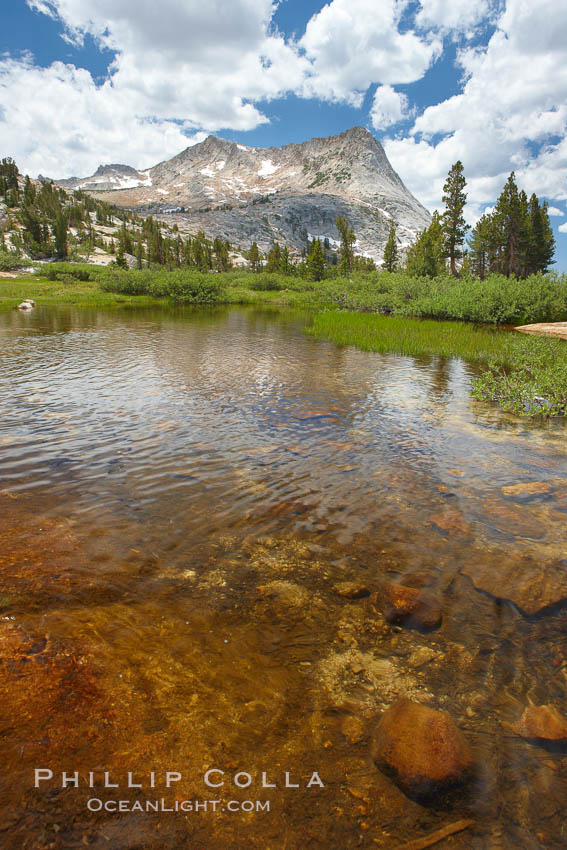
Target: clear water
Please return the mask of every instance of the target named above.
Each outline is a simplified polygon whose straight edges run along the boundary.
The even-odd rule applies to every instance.
[[[461,362],[376,355],[311,339],[303,333],[309,317],[270,309],[95,310],[65,307],[0,314],[0,743],[2,751],[0,845],[4,848],[277,848],[398,847],[465,818],[475,823],[436,846],[462,848],[565,847],[564,807],[567,796],[567,751],[524,740],[509,730],[528,704],[550,704],[567,715],[567,624],[562,603],[567,597],[567,425],[523,421],[468,397],[473,367]],[[401,695],[450,712],[473,750],[477,767],[473,781],[456,796],[420,802],[409,798],[371,762],[370,741],[378,715]],[[443,625],[429,634],[385,622],[382,603],[384,584],[409,580],[417,572],[443,606]],[[91,800],[221,800],[223,812],[90,812],[86,805]],[[270,801],[270,812],[227,812],[228,800]],[[352,601],[337,592],[345,580],[366,587],[371,595]],[[209,768],[225,771],[225,787],[208,789],[202,778]],[[34,789],[34,768],[51,769],[55,777]],[[79,787],[61,788],[61,772],[79,772]],[[231,779],[239,770],[252,775],[251,787],[239,789]],[[533,482],[542,485],[535,495],[505,488]],[[179,771],[183,779],[167,789],[165,771]],[[316,770],[325,788],[305,785]],[[103,788],[105,769],[120,789]],[[126,788],[128,771],[143,788]]]

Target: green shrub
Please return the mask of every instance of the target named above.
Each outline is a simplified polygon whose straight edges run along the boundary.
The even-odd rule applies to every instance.
[[[124,271],[116,269],[109,270],[99,278],[101,288],[105,291],[130,295],[148,295],[159,298],[170,298],[180,303],[204,304],[221,303],[225,290],[224,282],[220,274],[204,274],[190,270],[160,271],[147,270],[131,271]]]
[[[260,273],[255,275],[247,282],[247,287],[255,291],[280,291],[287,288],[287,279],[281,275],[264,273]]]
[[[0,271],[8,271],[13,270],[21,266],[22,262],[21,258],[18,258],[15,252],[0,249]]]

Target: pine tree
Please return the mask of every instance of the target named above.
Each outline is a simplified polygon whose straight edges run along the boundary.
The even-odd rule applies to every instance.
[[[229,257],[230,248],[230,244],[228,241],[224,241],[219,237],[215,237],[213,244],[213,249],[215,256],[215,268],[220,272],[227,272],[231,266],[230,255]]]
[[[441,218],[443,235],[443,249],[445,256],[449,258],[451,275],[458,276],[457,265],[457,260],[461,258],[466,233],[469,228],[465,221],[463,214],[467,196],[464,190],[466,182],[461,161],[457,161],[451,168],[444,186],[443,202],[446,208]]]
[[[341,242],[340,252],[341,258],[339,270],[342,275],[347,276],[351,273],[353,268],[354,252],[353,247],[356,240],[354,231],[345,217],[339,216],[336,220],[336,226],[340,236]]]
[[[25,179],[24,191],[24,195],[23,202],[25,206],[31,206],[34,204],[36,197],[36,191],[28,175]]]
[[[526,274],[532,274],[540,271],[545,272],[553,261],[555,242],[547,210],[547,202],[543,202],[541,206],[536,195],[532,194],[529,200],[529,232],[527,254],[527,264]]]
[[[25,243],[34,247],[40,245],[43,241],[43,231],[41,222],[35,210],[29,206],[24,206],[19,214],[20,220],[23,226],[23,235]]]
[[[192,242],[191,237],[187,237],[187,238],[184,242],[183,247],[184,261],[185,265],[190,266],[193,264],[192,246]]]
[[[120,243],[116,256],[115,262],[117,266],[124,269],[128,269],[128,264],[125,255],[124,248],[122,243]]]
[[[260,254],[258,246],[255,240],[250,247],[248,257],[249,267],[252,272],[258,271],[260,266]]]
[[[314,239],[311,243],[309,254],[307,258],[307,266],[310,279],[315,281],[319,281],[323,279],[325,275],[325,261],[323,249],[320,239]]]
[[[398,260],[398,256],[395,221],[392,218],[390,225],[388,240],[385,247],[382,268],[389,272],[393,272],[397,270]]]
[[[406,262],[406,270],[412,277],[436,277],[445,271],[445,261],[443,247],[443,235],[440,215],[435,210],[430,226],[422,232],[408,250]]]
[[[469,253],[471,270],[474,275],[482,280],[484,280],[490,270],[491,252],[493,242],[492,237],[493,230],[491,217],[485,214],[479,220],[473,229],[469,241]]]
[[[68,253],[67,232],[67,218],[62,209],[57,214],[55,224],[55,247],[56,257],[61,259],[66,257]]]
[[[550,265],[554,264],[553,255],[554,257],[556,243],[554,238],[553,231],[549,218],[548,205],[547,201],[544,201],[541,207],[541,214],[543,225],[543,234],[542,245],[540,253],[540,265],[539,270],[546,272]]]
[[[522,269],[522,252],[526,226],[525,213],[519,191],[515,181],[515,173],[512,171],[503,190],[497,201],[494,212],[495,224],[499,232],[499,269],[505,276],[516,275],[520,276]]]
[[[279,243],[275,242],[267,256],[266,269],[267,272],[279,272],[281,269],[281,251]]]
[[[280,266],[282,274],[287,275],[291,275],[293,270],[290,260],[289,251],[285,245],[281,252],[281,257]]]
[[[137,269],[140,270],[143,268],[144,253],[143,240],[140,238],[137,243],[136,252]]]

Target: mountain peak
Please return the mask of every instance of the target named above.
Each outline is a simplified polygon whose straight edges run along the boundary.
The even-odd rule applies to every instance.
[[[372,134],[368,129],[361,126],[357,125],[345,131],[339,135],[346,137],[357,139],[362,139],[366,140],[370,139],[376,141],[375,137]]]
[[[249,245],[255,240],[264,251],[275,241],[293,246],[298,250],[306,247],[308,236],[337,240],[336,217],[341,214],[350,220],[357,234],[358,249],[378,258],[387,239],[391,221],[397,222],[399,243],[406,244],[429,224],[430,216],[406,188],[392,167],[379,141],[363,126],[354,126],[337,135],[274,147],[247,146],[211,135],[168,160],[142,172],[117,165],[102,166],[92,178],[63,181],[65,188],[82,188],[96,193],[98,197],[145,214],[174,216],[180,230],[218,234],[233,244]]]

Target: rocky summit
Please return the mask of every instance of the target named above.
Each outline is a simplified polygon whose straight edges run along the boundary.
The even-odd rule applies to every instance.
[[[102,165],[92,177],[55,181],[69,191],[81,189],[113,204],[175,221],[181,232],[192,233],[202,230],[210,237],[219,236],[244,249],[256,240],[262,250],[269,250],[274,240],[300,251],[311,237],[329,238],[331,245],[340,239],[335,222],[339,214],[348,218],[357,235],[356,252],[381,260],[391,221],[395,220],[400,248],[408,245],[430,222],[430,214],[410,193],[390,164],[381,144],[365,128],[355,127],[336,136],[273,148],[249,147],[212,136],[186,149],[176,156],[142,172],[125,165]]]

